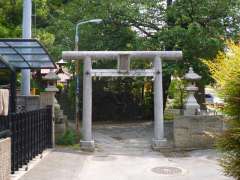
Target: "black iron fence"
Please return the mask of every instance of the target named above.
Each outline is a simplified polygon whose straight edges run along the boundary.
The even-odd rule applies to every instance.
[[[11,139],[11,168],[13,173],[23,166],[28,164],[28,162],[38,155],[42,153],[46,149],[52,147],[52,110],[51,106],[46,108],[27,112],[9,114],[9,115],[5,117],[0,115],[0,132],[2,132],[3,136],[6,136],[8,129],[10,130],[11,134],[10,133]]]
[[[9,137],[11,136],[11,132],[9,126],[9,116],[0,116],[0,138],[4,138]]]

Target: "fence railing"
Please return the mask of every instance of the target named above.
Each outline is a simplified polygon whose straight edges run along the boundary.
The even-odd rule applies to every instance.
[[[9,116],[0,116],[0,138],[5,138],[11,136],[11,133],[9,125]]]
[[[51,106],[46,108],[27,112],[25,112],[14,114],[10,114],[6,117],[0,116],[0,131],[4,132],[9,128],[11,132],[11,169],[13,173],[23,166],[28,164],[28,162],[38,155],[42,153],[46,149],[52,147],[52,110]]]

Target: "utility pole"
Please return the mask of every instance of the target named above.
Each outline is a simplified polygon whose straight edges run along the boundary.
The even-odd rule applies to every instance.
[[[32,0],[24,0],[23,3],[23,14],[22,31],[22,38],[25,39],[31,39],[32,33],[31,29],[32,23]],[[22,75],[21,86],[21,94],[27,96],[31,95],[30,94],[30,83],[31,71],[28,69],[26,69],[21,71]]]
[[[77,134],[81,133],[80,132],[80,98],[79,100],[80,92],[80,62],[81,61],[77,60],[75,62],[75,69],[76,85],[76,89],[75,106],[75,112],[76,110],[75,114],[76,128]],[[79,40],[78,36],[75,36],[75,51],[78,51],[78,44]]]

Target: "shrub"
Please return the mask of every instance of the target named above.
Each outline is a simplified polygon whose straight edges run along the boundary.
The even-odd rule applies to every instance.
[[[237,128],[235,124],[234,128],[231,128],[224,133],[219,139],[217,143],[217,147],[223,152],[223,156],[221,160],[220,161],[221,165],[224,169],[226,174],[234,177],[238,180],[240,179],[240,126],[239,124]]]
[[[220,151],[223,152],[223,156],[220,161],[221,165],[224,169],[226,175],[232,176],[238,180],[240,180],[240,46],[233,43],[229,41],[227,44],[227,51],[224,53],[221,51],[213,61],[204,61],[207,66],[208,66],[213,78],[214,78],[219,89],[220,96],[224,98],[225,105],[223,110],[228,117],[229,121],[229,128],[225,132],[225,133],[218,138],[217,146]]]
[[[174,119],[174,114],[169,112],[165,112],[164,115],[164,120],[167,121],[173,121]]]
[[[57,87],[59,90],[60,91],[64,89],[64,84],[62,83],[57,83]]]
[[[76,135],[75,131],[71,130],[67,130],[63,135],[59,137],[56,143],[59,145],[73,145],[77,143],[77,133]]]
[[[170,99],[173,99],[173,103],[172,105],[174,109],[183,109],[184,101],[184,100],[186,97],[185,87],[186,83],[185,81],[179,78],[175,77],[172,81],[169,88],[168,93],[169,93],[168,95]]]

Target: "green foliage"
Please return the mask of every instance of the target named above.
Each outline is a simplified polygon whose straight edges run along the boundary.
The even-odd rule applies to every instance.
[[[116,1],[102,0],[95,1],[83,0],[33,0],[33,14],[36,14],[36,18],[33,18],[33,37],[41,40],[56,61],[60,59],[62,51],[74,50],[74,43],[75,27],[78,21],[96,18],[100,18],[104,20],[102,24],[86,24],[80,27],[79,35],[80,39],[79,46],[80,50],[182,50],[184,55],[183,61],[177,64],[173,63],[163,63],[163,71],[165,76],[164,93],[166,97],[170,76],[176,69],[179,76],[187,70],[189,66],[193,66],[194,70],[202,76],[201,85],[209,84],[212,80],[206,67],[200,60],[202,58],[214,58],[219,50],[223,50],[224,46],[224,40],[230,37],[237,40],[239,37],[240,28],[239,0],[234,1],[232,0],[175,0],[166,7],[166,0],[120,0]],[[0,1],[0,38],[21,37],[22,9],[22,0]],[[71,98],[74,102],[74,81],[70,89]],[[148,63],[140,64],[138,60],[134,65],[142,67],[149,67]],[[142,83],[132,81],[130,85],[140,88]],[[98,61],[95,66],[101,68],[107,64]],[[74,71],[74,64],[69,63],[69,67]],[[116,81],[114,87],[121,87],[118,81]],[[113,64],[107,62],[109,66]]]
[[[186,0],[177,0],[167,9],[166,16],[166,22],[168,22],[168,26],[165,27],[156,34],[157,38],[157,42],[162,42],[166,49],[182,49],[184,56],[184,60],[179,66],[180,74],[186,70],[189,66],[189,65],[193,66],[194,70],[198,73],[203,77],[201,81],[204,85],[211,81],[208,70],[202,63],[199,58],[214,58],[219,50],[222,50],[224,46],[224,39],[226,38],[236,36],[235,31],[239,32],[239,27],[231,23],[225,22],[230,20],[230,16],[236,16],[237,14],[233,15],[232,11],[233,7],[237,7],[237,3],[229,0],[215,0],[211,1],[205,0],[196,0],[192,1]],[[226,29],[225,24],[230,29],[234,29],[234,31],[228,32]]]
[[[40,88],[40,86],[38,82],[34,80],[31,80],[31,87],[34,88]]]
[[[22,13],[22,1],[20,0],[16,0],[14,1],[0,1],[0,36],[1,38],[14,37],[20,37],[21,33],[21,25],[20,25],[22,21],[20,13],[21,15]]]
[[[33,12],[37,16],[33,20],[33,30],[34,36],[44,42],[55,59],[60,59],[62,50],[72,50],[74,46],[75,25],[78,21],[95,18],[102,18],[104,23],[97,25],[91,24],[80,27],[80,49],[85,50],[133,50],[137,49],[158,50],[166,49],[169,50],[180,49],[184,51],[184,63],[179,64],[179,71],[183,71],[191,64],[197,72],[204,76],[203,80],[206,84],[210,79],[207,69],[200,63],[199,58],[211,58],[215,56],[217,52],[223,48],[223,38],[230,37],[238,38],[239,28],[239,0],[235,1],[227,0],[197,0],[193,1],[185,0],[179,0],[173,1],[171,6],[166,7],[164,4],[167,0],[150,0],[146,1],[142,0],[115,1],[101,0],[97,1],[77,0],[33,0]],[[0,1],[0,37],[21,37],[22,0],[16,0],[14,1]],[[133,31],[132,27],[138,30],[138,34]],[[172,68],[166,67],[168,71],[172,72]]]
[[[39,29],[36,31],[36,35],[35,35],[37,39],[39,39],[41,42],[42,43],[48,48],[51,49],[51,47],[52,47],[55,40],[55,38],[54,34],[52,34],[43,29]]]
[[[225,53],[221,52],[218,55],[213,61],[209,60],[205,62],[209,68],[213,78],[216,82],[219,89],[220,94],[224,99],[225,103],[224,112],[228,115],[229,121],[229,127],[223,135],[219,137],[217,144],[218,149],[223,153],[223,157],[221,160],[221,164],[223,167],[226,174],[235,178],[239,180],[240,178],[240,110],[239,112],[240,106],[240,50],[240,46],[235,44],[232,42],[227,42],[227,49]]]
[[[179,78],[176,78],[171,81],[171,84],[168,91],[168,95],[170,99],[173,99],[172,105],[174,109],[183,109],[184,102],[183,102],[186,96],[185,87],[185,81]]]
[[[219,149],[223,152],[223,156],[220,162],[221,162],[221,166],[223,167],[226,174],[234,177],[238,180],[240,179],[240,124],[238,124],[226,131],[219,139],[217,145],[218,149]]]
[[[174,114],[169,112],[165,112],[164,115],[164,120],[167,121],[173,121],[174,119]]]
[[[73,145],[77,143],[77,133],[76,135],[75,131],[71,130],[68,129],[63,135],[58,138],[56,143],[59,145]]]
[[[62,83],[57,83],[57,87],[59,90],[60,91],[64,89],[64,84]]]
[[[11,74],[9,70],[1,70],[0,73],[0,85],[5,85],[10,83],[10,76]]]

